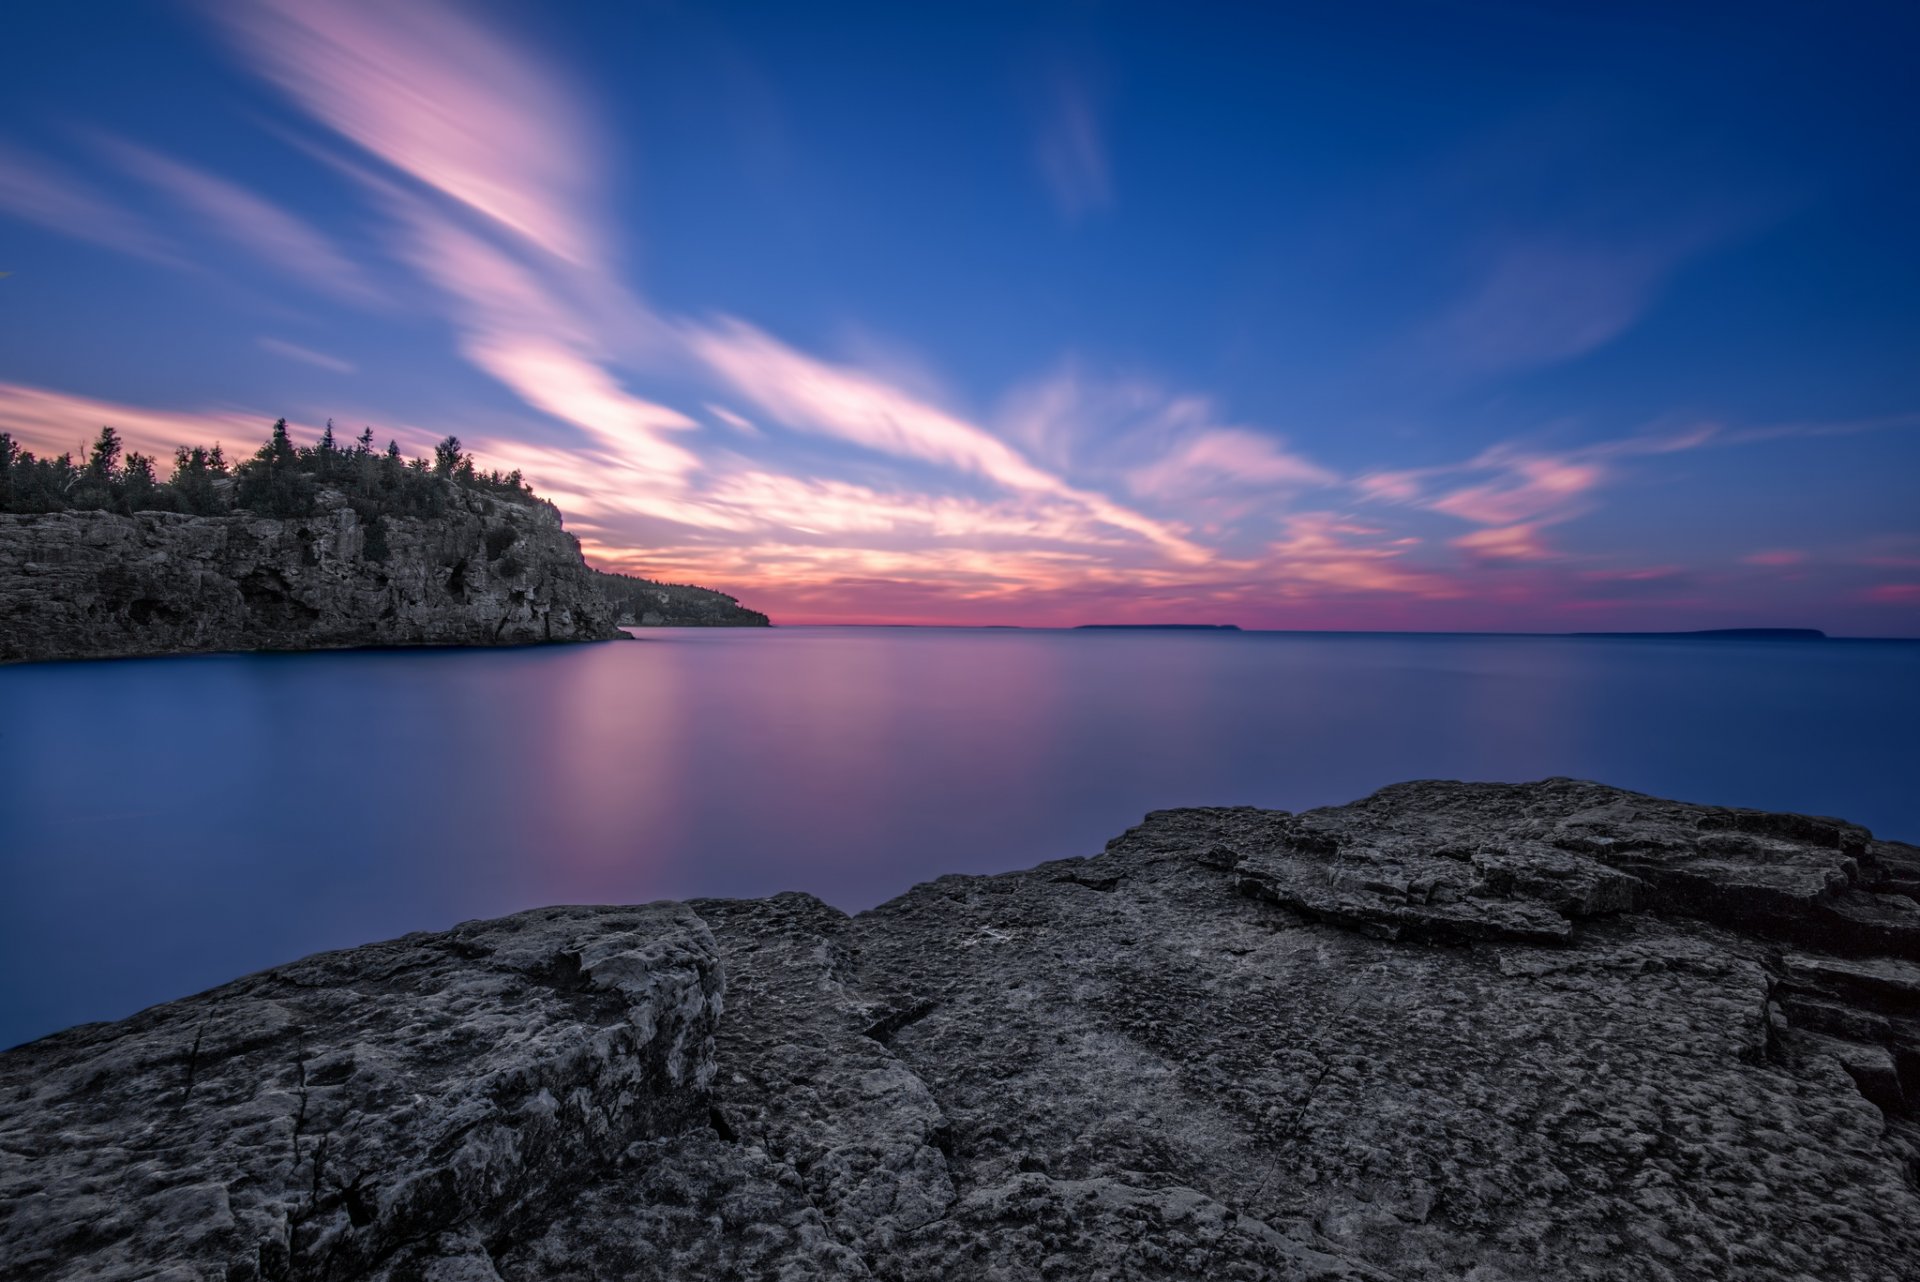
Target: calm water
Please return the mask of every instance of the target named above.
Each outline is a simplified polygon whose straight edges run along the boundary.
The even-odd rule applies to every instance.
[[[1515,780],[1565,773],[1689,799],[1839,814],[1893,837],[1920,839],[1920,644],[1286,634],[1068,633],[983,630],[785,629],[768,632],[653,632],[641,643],[543,649],[216,657],[0,668],[0,1046],[86,1019],[113,1018],[309,952],[544,904],[808,890],[855,910],[945,871],[997,871],[1097,849],[1150,808],[1226,802],[1292,808],[1348,801],[1390,781],[1435,776]]]

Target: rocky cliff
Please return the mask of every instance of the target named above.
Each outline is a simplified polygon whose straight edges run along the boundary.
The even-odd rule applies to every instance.
[[[1407,783],[1350,806],[1295,815],[1241,809],[1158,812],[1096,856],[998,877],[946,877],[854,918],[807,897],[547,910],[310,959],[112,1024],[85,1026],[0,1055],[0,1276],[10,1279],[412,1279],[765,1278],[1014,1279],[1916,1279],[1920,1264],[1920,852],[1839,821],[1685,805],[1560,779],[1526,786]]]
[[[396,645],[475,645],[594,640],[618,636],[614,607],[599,590],[551,504],[511,502],[445,482],[447,513],[431,520],[384,516],[370,528],[339,495],[322,491],[314,516],[278,519],[241,512],[222,516],[76,511],[0,516],[0,662],[231,650],[274,650]]]

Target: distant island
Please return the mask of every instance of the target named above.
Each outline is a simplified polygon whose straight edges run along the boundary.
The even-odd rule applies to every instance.
[[[1161,623],[1157,624],[1089,624],[1077,625],[1073,630],[1154,631],[1196,631],[1239,632],[1242,628],[1233,624],[1200,624]]]
[[[371,429],[342,442],[329,424],[315,445],[295,445],[282,418],[254,455],[230,465],[221,446],[180,446],[163,481],[155,457],[124,451],[116,430],[103,427],[85,459],[37,457],[0,432],[0,662],[208,652],[435,645],[476,646],[617,639],[623,626],[766,626],[769,619],[724,594],[592,570],[554,505],[536,496],[518,472],[483,471],[454,435],[440,441],[431,458],[405,458],[394,441],[378,450]]]
[[[1827,633],[1817,629],[1793,628],[1727,628],[1689,631],[1642,631],[1576,632],[1567,635],[1584,638],[1698,639],[1828,640]]]

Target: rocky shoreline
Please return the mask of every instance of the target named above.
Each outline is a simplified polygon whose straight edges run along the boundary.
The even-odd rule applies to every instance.
[[[1566,779],[1527,785],[1402,784],[1348,806],[1293,815],[1236,808],[1158,812],[1093,856],[994,877],[945,877],[851,918],[809,896],[542,910],[311,958],[110,1024],[82,1026],[0,1055],[0,1279],[528,1279],[614,1278],[1915,1279],[1920,1268],[1920,851],[1836,820],[1687,805]]]

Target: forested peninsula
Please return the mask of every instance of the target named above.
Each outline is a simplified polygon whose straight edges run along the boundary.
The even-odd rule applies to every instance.
[[[179,447],[163,480],[160,459],[124,449],[117,431],[103,427],[86,456],[37,457],[0,432],[0,662],[246,650],[290,650],[376,646],[521,644],[615,639],[622,625],[765,625],[768,619],[720,593],[593,571],[553,505],[535,495],[518,471],[482,470],[455,436],[440,441],[431,458],[407,458],[394,441],[377,449],[371,429],[342,442],[330,424],[314,445],[295,445],[283,418],[255,453],[233,464],[220,445]]]

